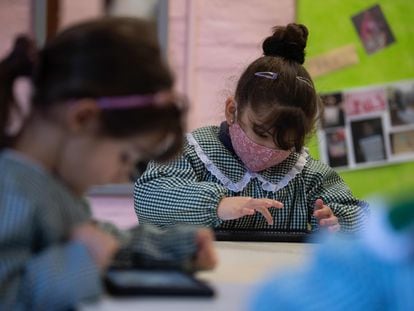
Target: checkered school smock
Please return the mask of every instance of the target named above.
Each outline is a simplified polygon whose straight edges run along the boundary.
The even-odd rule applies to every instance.
[[[74,196],[68,188],[40,167],[17,152],[8,150],[0,152],[0,310],[67,310],[77,305],[81,300],[97,298],[101,292],[100,274],[85,245],[69,239],[71,232],[75,226],[91,220],[91,214],[87,202],[82,198]],[[132,247],[135,253],[147,260],[158,260],[185,261],[192,257],[196,250],[193,227],[184,227],[162,230],[153,226],[139,226],[127,232],[118,230],[109,224],[98,224],[119,238],[124,247]]]
[[[151,223],[163,226],[167,226],[178,223],[190,223],[214,227],[237,228],[272,228],[282,230],[307,230],[310,226],[313,230],[318,228],[317,220],[312,215],[316,199],[321,197],[339,219],[342,231],[350,232],[358,230],[364,225],[368,208],[365,202],[360,201],[353,197],[349,189],[340,177],[333,169],[319,161],[312,159],[304,149],[301,153],[293,153],[282,163],[258,173],[249,172],[238,158],[219,140],[220,130],[218,126],[207,126],[188,134],[182,155],[166,164],[149,163],[147,170],[136,182],[134,192],[135,210],[141,223]],[[269,198],[280,201],[285,205],[282,209],[270,209],[274,219],[274,226],[269,226],[263,216],[259,213],[234,220],[222,221],[217,217],[217,207],[222,197],[245,196],[256,198]]]

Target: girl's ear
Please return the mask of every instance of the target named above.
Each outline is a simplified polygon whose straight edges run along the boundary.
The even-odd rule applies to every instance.
[[[235,122],[236,114],[236,104],[233,97],[229,97],[226,99],[225,106],[225,114],[226,120],[229,126]]]
[[[91,99],[81,99],[83,100],[78,100],[70,104],[71,105],[67,110],[66,118],[67,126],[70,131],[74,133],[96,133],[100,126],[100,119],[99,121],[100,110],[95,101]]]

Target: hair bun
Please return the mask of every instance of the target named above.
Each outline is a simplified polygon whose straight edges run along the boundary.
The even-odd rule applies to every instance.
[[[265,56],[269,56],[282,57],[286,59],[294,61],[300,64],[303,64],[305,59],[305,49],[307,41],[308,33],[308,29],[304,25],[300,24],[291,23],[286,26],[277,26],[273,28],[273,35],[266,38],[263,43],[262,47]]]

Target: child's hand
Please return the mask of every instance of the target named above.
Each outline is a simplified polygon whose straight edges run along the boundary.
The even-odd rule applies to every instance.
[[[340,225],[338,219],[333,213],[331,209],[326,205],[324,205],[322,199],[317,199],[315,202],[315,210],[313,214],[313,216],[317,218],[320,226],[323,227],[327,228],[330,232],[335,232],[339,231],[340,227]]]
[[[207,270],[212,269],[216,266],[217,262],[217,258],[216,253],[213,242],[214,236],[210,229],[200,229],[196,234],[197,253],[195,259],[195,263],[194,261],[195,268],[202,270]]]
[[[90,223],[86,223],[77,227],[73,230],[71,238],[82,243],[86,246],[92,257],[95,262],[100,269],[104,269],[110,265],[112,258],[115,253],[119,248],[119,243],[117,239],[113,236],[100,229],[95,225]]]
[[[221,200],[218,206],[217,213],[219,218],[223,220],[230,220],[239,218],[248,215],[253,215],[257,211],[263,215],[266,219],[269,225],[273,225],[273,218],[271,214],[268,210],[270,208],[282,208],[283,204],[279,201],[268,199],[256,199],[249,197],[226,197]]]

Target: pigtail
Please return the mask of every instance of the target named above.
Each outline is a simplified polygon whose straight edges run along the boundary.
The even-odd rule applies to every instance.
[[[7,128],[11,111],[13,109],[19,110],[19,106],[16,103],[13,93],[13,85],[16,79],[20,77],[31,77],[36,56],[36,50],[34,42],[29,38],[25,36],[18,36],[15,41],[11,52],[4,59],[0,61],[0,150],[8,146],[9,146],[11,138],[7,133]]]

